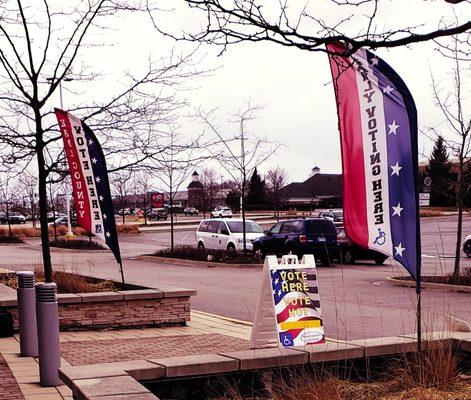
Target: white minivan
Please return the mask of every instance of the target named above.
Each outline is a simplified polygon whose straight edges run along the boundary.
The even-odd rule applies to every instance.
[[[234,251],[243,251],[243,224],[242,219],[235,219],[227,220],[220,218],[202,220],[196,232],[196,244],[199,249],[212,249]],[[252,252],[253,242],[255,239],[264,235],[260,226],[252,220],[245,220],[246,234],[246,249]]]

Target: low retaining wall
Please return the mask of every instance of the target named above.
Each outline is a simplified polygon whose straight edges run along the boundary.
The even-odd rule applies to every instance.
[[[180,288],[168,288],[164,289],[147,289],[110,292],[71,294],[58,294],[60,331],[112,329],[184,325],[190,319],[190,296],[195,295],[196,291]],[[12,289],[8,293],[2,292],[4,296],[0,296],[0,310],[5,310],[13,316],[15,329],[18,329],[16,291]]]
[[[279,371],[287,366],[299,368],[315,364],[334,363],[340,365],[357,360],[366,363],[375,358],[417,352],[417,343],[414,335],[403,336],[356,340],[352,342],[328,341],[324,344],[286,349],[270,348],[216,354],[196,355],[113,363],[65,367],[60,368],[59,373],[60,378],[72,391],[75,399],[84,400],[95,398],[123,398],[158,400],[156,396],[147,388],[155,389],[156,384],[170,385],[175,379],[179,395],[170,398],[191,398],[182,395],[189,385],[189,379],[200,377],[207,379],[214,376],[219,383],[224,382],[220,376],[224,374],[235,374],[253,371]],[[464,358],[471,349],[471,332],[436,332],[424,334],[423,349],[442,349],[450,345],[457,351],[463,352]]]

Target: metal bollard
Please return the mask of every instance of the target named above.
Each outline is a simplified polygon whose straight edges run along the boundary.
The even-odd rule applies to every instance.
[[[20,346],[20,355],[24,357],[38,357],[38,343],[36,319],[36,313],[35,290],[34,286],[35,282],[34,272],[30,271],[19,271],[17,274],[17,289],[18,311]]]
[[[55,283],[39,283],[35,286],[36,292],[37,325],[38,335],[40,382],[41,386],[54,386],[62,384],[58,375],[58,370],[60,366],[59,320],[58,316],[57,287]]]

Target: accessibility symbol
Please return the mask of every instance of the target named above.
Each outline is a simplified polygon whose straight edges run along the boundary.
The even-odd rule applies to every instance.
[[[280,333],[280,340],[284,347],[287,347],[294,346],[294,342],[293,337],[291,333]]]
[[[378,228],[378,235],[375,239],[373,243],[375,244],[382,245],[386,242],[386,233],[381,230],[381,228]]]

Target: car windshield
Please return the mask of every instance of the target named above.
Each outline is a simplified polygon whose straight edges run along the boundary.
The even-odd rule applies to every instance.
[[[243,226],[242,221],[229,221],[227,223],[231,232],[234,233],[243,233]],[[246,221],[245,223],[246,233],[262,233],[262,231],[259,225],[252,221]]]
[[[332,222],[328,220],[310,220],[306,221],[306,230],[308,234],[318,234],[337,235],[336,229],[335,228]]]
[[[334,216],[337,217],[343,217],[343,211],[333,211]]]

